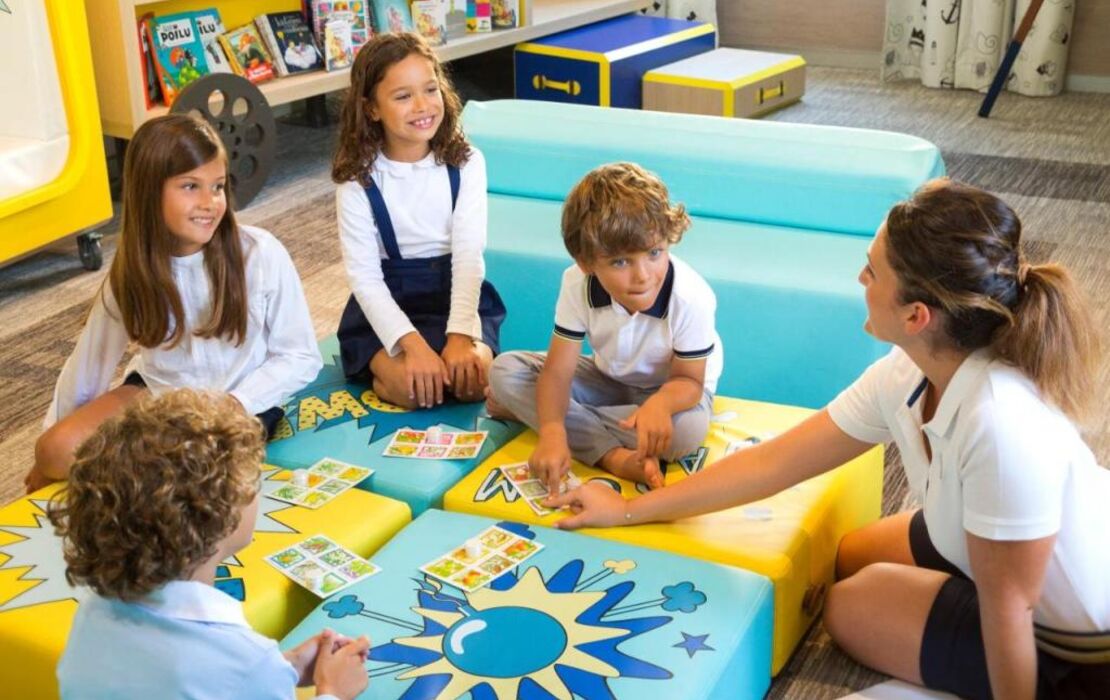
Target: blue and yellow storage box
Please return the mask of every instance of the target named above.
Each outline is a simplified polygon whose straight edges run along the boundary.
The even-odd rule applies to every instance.
[[[514,54],[515,88],[517,98],[640,109],[642,101],[642,77],[648,70],[715,49],[716,33],[713,24],[630,14],[516,45]]]

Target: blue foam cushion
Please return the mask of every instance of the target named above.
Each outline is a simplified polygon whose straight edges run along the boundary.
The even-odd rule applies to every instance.
[[[936,146],[920,138],[891,132],[595,107],[548,102],[503,100],[482,103],[471,101],[463,112],[463,125],[469,139],[482,150],[487,160],[490,192],[561,201],[580,178],[595,166],[614,161],[634,161],[657,173],[667,185],[673,199],[684,203],[693,215],[872,236],[892,204],[909,196],[924,180],[944,174],[943,160]]]
[[[866,313],[862,288],[855,279],[864,262],[869,241],[861,237],[695,217],[693,225],[673,252],[692,266],[709,282],[718,299],[717,326],[724,348],[724,371],[717,390],[722,395],[815,408],[821,407],[889,349],[862,331]],[[572,262],[559,236],[560,202],[491,194],[489,202],[489,245],[486,252],[487,277],[495,282],[509,311],[502,331],[503,349],[546,349],[551,334],[561,272]]]
[[[372,558],[383,571],[327,599],[281,642],[288,650],[327,627],[348,636],[368,635],[373,643],[367,665],[371,680],[361,699],[518,698],[524,700],[557,697],[659,699],[680,698],[754,699],[763,697],[769,685],[772,623],[772,585],[766,578],[747,571],[553,529],[494,521],[488,518],[429,510],[399,533]],[[476,593],[469,594],[424,576],[418,568],[457,548],[495,523],[544,546],[525,563],[510,567]]]
[[[338,359],[338,342],[334,334],[319,342],[325,365],[315,380],[285,403],[286,417],[267,446],[266,462],[289,469],[305,468],[326,457],[374,469],[374,473],[358,487],[407,503],[414,515],[442,504],[443,495],[478,464],[522,431],[520,424],[492,420],[486,417],[483,403],[465,404],[451,401],[435,408],[408,411],[380,402],[366,383],[347,381]],[[435,425],[449,431],[486,430],[488,435],[480,453],[475,458],[446,460],[385,457],[382,453],[398,429],[405,428],[422,430]]]

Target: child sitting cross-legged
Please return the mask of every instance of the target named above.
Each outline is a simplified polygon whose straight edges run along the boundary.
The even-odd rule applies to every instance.
[[[659,459],[672,460],[696,450],[708,431],[714,392],[722,367],[722,349],[714,324],[716,298],[708,284],[689,266],[669,254],[669,247],[679,242],[690,221],[682,204],[671,205],[665,185],[654,175],[631,163],[615,163],[596,168],[574,187],[563,207],[562,226],[564,244],[576,263],[565,270],[556,307],[554,333],[547,353],[512,352],[496,357],[491,368],[487,407],[494,417],[515,417],[539,432],[539,444],[529,460],[531,469],[555,493],[573,458],[654,488],[664,485]],[[594,356],[581,356],[582,340],[588,340]]]
[[[213,586],[217,565],[250,543],[259,507],[260,469],[264,446],[262,424],[229,395],[182,389],[137,399],[119,415],[104,422],[78,450],[68,484],[50,506],[50,518],[63,538],[67,581],[92,588],[78,610],[57,672],[62,698],[292,698],[295,685],[315,685],[321,697],[350,700],[368,686],[364,664],[370,642],[364,637],[354,641],[327,630],[282,655],[275,642],[252,631],[238,601]]]

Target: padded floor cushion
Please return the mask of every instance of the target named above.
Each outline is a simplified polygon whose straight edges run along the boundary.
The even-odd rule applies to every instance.
[[[333,335],[320,342],[325,365],[314,382],[286,402],[286,414],[267,447],[267,461],[291,469],[309,467],[324,456],[374,469],[375,473],[358,487],[407,503],[415,515],[441,504],[443,493],[490,454],[521,431],[518,425],[487,419],[482,403],[465,404],[450,402],[435,408],[409,411],[379,400],[366,383],[350,382],[344,377],[338,358],[338,342]],[[451,430],[486,430],[489,434],[477,458],[463,460],[401,459],[381,455],[395,432],[402,428],[424,429],[432,425]]]
[[[459,696],[485,700],[526,700],[583,698],[589,700],[702,698],[761,699],[769,686],[771,615],[771,587],[766,578],[737,569],[571,533],[430,509],[408,526],[372,559],[383,571],[324,602],[281,643],[287,650],[328,626],[348,636],[367,634],[372,641],[369,664],[370,686],[360,699],[451,700]],[[418,567],[454,549],[495,523],[544,546],[536,555],[503,571],[484,587],[470,594],[420,574]]]
[[[582,530],[588,534],[745,568],[769,577],[775,585],[775,608],[773,674],[780,670],[820,610],[825,592],[833,580],[836,550],[842,535],[874,520],[880,515],[883,462],[883,450],[878,446],[849,463],[760,502],[681,521],[622,528]],[[500,475],[498,466],[527,460],[535,445],[535,434],[529,430],[494,455],[448,493],[444,505],[450,510],[549,525],[566,515],[537,516]],[[751,437],[766,438],[796,424],[812,412],[804,409],[718,397],[713,408],[727,422],[714,422],[702,452],[683,463],[668,465],[666,483],[671,484],[721,459],[729,442]],[[636,487],[602,471],[576,463],[572,470],[583,480],[604,479],[628,496],[638,493]]]
[[[58,696],[55,667],[61,655],[79,602],[87,593],[87,589],[70,587],[65,580],[61,543],[45,515],[46,503],[61,486],[55,484],[0,509],[0,656],[4,666],[0,683],[6,698],[45,698]],[[318,599],[266,563],[263,558],[314,534],[323,533],[361,556],[370,556],[411,519],[406,504],[356,489],[348,490],[316,511],[264,497],[287,483],[291,472],[266,467],[255,533],[251,544],[217,569],[216,587],[242,602],[247,621],[260,633],[278,639],[313,609]]]

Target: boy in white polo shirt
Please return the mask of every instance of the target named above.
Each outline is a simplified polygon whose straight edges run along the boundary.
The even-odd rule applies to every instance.
[[[691,223],[682,204],[671,205],[665,185],[654,175],[629,162],[601,166],[583,177],[567,198],[561,219],[564,242],[575,263],[564,272],[556,308],[554,333],[547,353],[511,352],[498,356],[491,367],[488,409],[494,417],[514,417],[539,432],[539,442],[528,464],[553,492],[570,466],[571,457],[657,489],[664,484],[659,459],[672,460],[696,450],[708,431],[714,392],[722,367],[722,348],[714,326],[716,299],[708,284],[688,265],[669,255],[669,247],[677,243]],[[582,340],[589,340],[594,356],[581,356]]]

